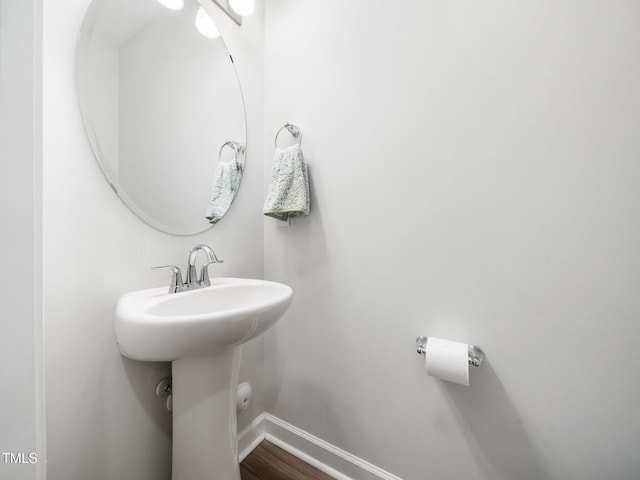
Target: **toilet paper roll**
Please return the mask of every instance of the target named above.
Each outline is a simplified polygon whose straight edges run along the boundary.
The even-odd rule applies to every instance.
[[[463,385],[469,385],[468,344],[431,337],[427,339],[425,360],[427,374],[447,381]]]

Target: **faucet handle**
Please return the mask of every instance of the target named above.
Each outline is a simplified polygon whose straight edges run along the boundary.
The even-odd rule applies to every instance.
[[[160,269],[164,269],[168,268],[172,270],[172,275],[168,293],[175,293],[180,292],[184,290],[184,284],[181,271],[180,271],[179,267],[172,265],[167,265],[163,266],[159,266],[151,267],[152,270]]]

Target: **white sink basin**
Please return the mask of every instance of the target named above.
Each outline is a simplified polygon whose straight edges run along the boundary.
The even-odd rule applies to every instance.
[[[236,434],[236,390],[239,372],[241,345],[264,332],[282,317],[292,301],[292,289],[286,285],[269,281],[233,278],[215,278],[209,287],[178,293],[167,293],[167,287],[138,291],[123,295],[118,302],[115,315],[116,336],[122,354],[137,361],[172,361],[173,428],[172,457],[172,480],[240,480]]]
[[[133,292],[122,296],[118,302],[115,315],[115,325],[117,340],[122,354],[132,359],[146,361],[173,361],[193,353],[211,353],[243,343],[261,334],[275,323],[286,311],[292,299],[292,289],[284,284],[261,280],[233,278],[215,278],[210,287],[195,290],[169,294],[166,287]]]

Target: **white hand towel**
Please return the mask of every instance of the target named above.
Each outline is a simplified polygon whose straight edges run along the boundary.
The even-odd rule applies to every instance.
[[[310,200],[307,167],[299,144],[284,149],[276,148],[272,166],[271,179],[263,209],[264,214],[286,222],[288,218],[309,215]]]
[[[241,181],[242,173],[242,168],[235,159],[228,162],[220,162],[217,167],[214,176],[210,202],[205,216],[212,225],[218,222],[226,213],[235,197]]]

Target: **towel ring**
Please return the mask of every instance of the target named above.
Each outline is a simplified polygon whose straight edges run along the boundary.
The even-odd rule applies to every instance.
[[[276,134],[274,143],[277,148],[277,142],[278,136],[281,132],[282,130],[286,128],[287,130],[293,137],[298,139],[298,141],[297,145],[301,145],[301,140],[302,138],[300,129],[296,126],[292,124],[288,123],[287,123],[279,129]]]
[[[238,142],[232,141],[226,141],[221,147],[219,151],[219,162],[221,162],[223,157],[221,157],[223,149],[228,146],[234,150],[235,154],[235,160],[242,170],[244,166],[244,159],[240,157],[244,150],[244,145]]]

